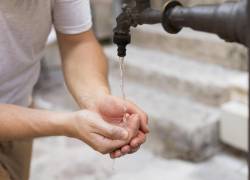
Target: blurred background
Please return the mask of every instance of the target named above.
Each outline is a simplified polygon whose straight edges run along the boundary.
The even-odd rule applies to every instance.
[[[144,25],[132,29],[132,43],[128,48],[126,60],[126,74],[125,91],[128,98],[135,102],[149,114],[151,133],[147,142],[138,153],[113,161],[107,156],[103,156],[95,152],[86,145],[78,140],[62,137],[43,138],[35,140],[31,176],[31,180],[144,180],[217,180],[221,179],[230,180],[246,180],[248,176],[247,158],[246,153],[248,149],[248,104],[247,99],[248,91],[247,60],[247,49],[240,45],[226,43],[214,35],[199,32],[195,32],[190,29],[185,29],[177,35],[167,34],[160,25]],[[34,93],[35,106],[39,108],[62,111],[70,111],[78,109],[65,87],[61,69],[60,57],[54,31],[52,31],[49,38],[44,58],[42,62],[42,72]],[[91,2],[95,33],[103,47],[109,61],[110,71],[110,84],[114,95],[121,96],[120,85],[119,63],[116,53],[116,46],[112,45],[112,29],[115,17],[120,12],[120,4],[118,0],[92,0]],[[222,2],[222,0],[182,0],[186,5]],[[153,6],[158,9],[162,8],[163,0],[152,0]]]

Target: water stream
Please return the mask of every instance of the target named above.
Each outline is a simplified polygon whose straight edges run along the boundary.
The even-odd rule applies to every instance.
[[[124,88],[125,84],[125,62],[124,57],[119,57],[119,61],[120,73],[120,88],[121,96],[124,102],[123,106],[124,112],[123,121],[126,126],[126,116],[127,108],[125,103],[126,99],[125,86]],[[112,163],[112,170],[114,173],[115,169],[115,161],[116,163],[115,158]]]

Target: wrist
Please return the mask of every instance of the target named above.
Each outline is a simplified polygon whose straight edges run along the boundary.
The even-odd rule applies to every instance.
[[[55,118],[52,120],[54,125],[54,129],[56,129],[57,130],[56,135],[62,136],[66,136],[70,137],[72,133],[72,129],[71,124],[72,124],[71,120],[72,121],[74,117],[74,113],[70,112],[66,113],[57,113],[56,118]]]
[[[94,91],[87,93],[82,94],[79,99],[80,99],[79,102],[80,108],[83,109],[95,110],[98,103],[99,99],[103,99],[102,98],[111,94],[109,88],[107,87],[100,87],[95,91]]]

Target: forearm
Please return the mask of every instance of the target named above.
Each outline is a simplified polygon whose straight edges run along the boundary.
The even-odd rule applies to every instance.
[[[63,60],[63,67],[65,79],[67,85],[71,93],[82,109],[83,108],[91,108],[95,99],[104,94],[109,94],[110,92],[107,77],[108,72],[107,61],[101,47],[94,37],[91,32],[87,32],[89,33],[83,37],[76,37],[76,41],[72,40],[72,39],[66,43],[60,43],[61,52]]]
[[[13,105],[6,105],[2,104],[0,107],[0,141],[7,141],[25,139],[36,138],[34,137],[54,136],[65,135],[66,128],[65,127],[67,119],[68,113],[59,113],[51,112],[43,110],[37,110],[26,108],[21,107]]]

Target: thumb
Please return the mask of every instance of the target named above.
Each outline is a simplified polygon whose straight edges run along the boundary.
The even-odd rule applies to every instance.
[[[107,138],[114,140],[127,140],[129,135],[128,131],[124,128],[120,127],[119,126],[110,124],[104,121],[103,122],[103,123],[98,124],[100,125],[99,127],[102,135]]]
[[[136,136],[138,134],[140,122],[139,121],[139,116],[136,114],[134,114],[130,116],[127,118],[127,128],[129,132],[130,138],[132,138]]]

